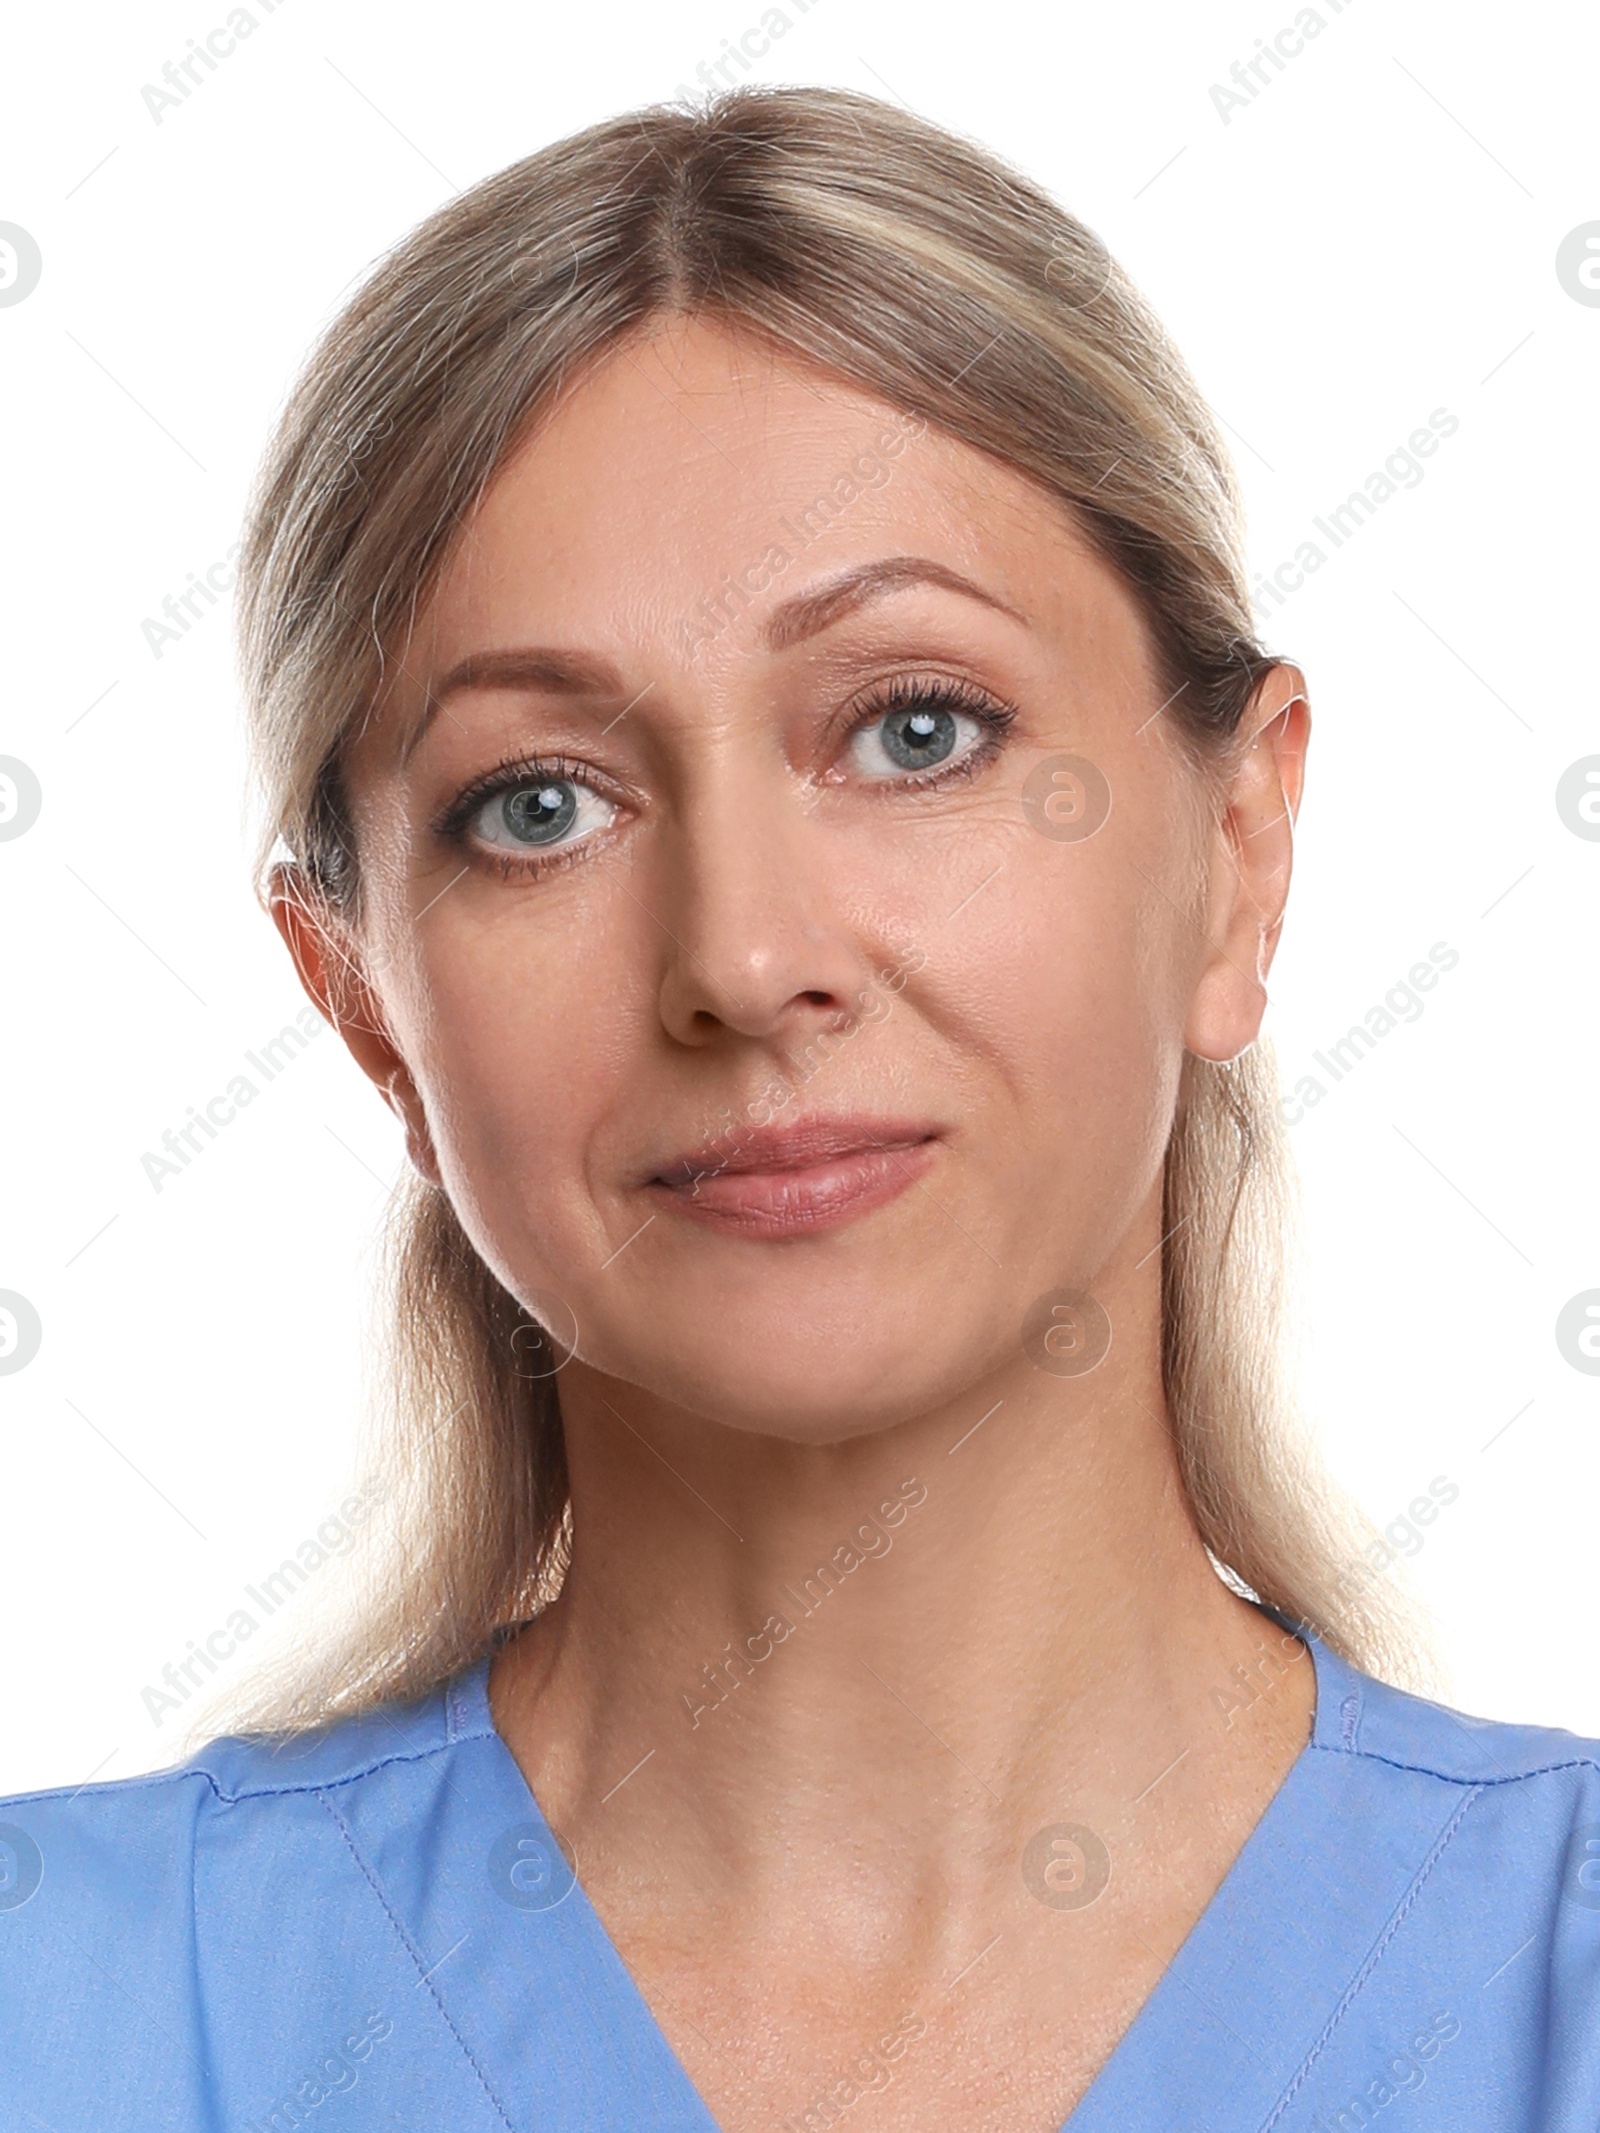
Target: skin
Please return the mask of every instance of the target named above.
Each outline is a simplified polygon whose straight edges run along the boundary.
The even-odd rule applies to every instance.
[[[309,991],[402,1120],[412,1162],[448,1189],[479,1252],[575,1349],[560,1375],[577,1540],[565,1591],[493,1663],[494,1719],[665,2035],[728,2133],[779,2125],[908,2017],[904,2052],[857,2071],[862,2126],[1055,2133],[1162,1975],[1309,1737],[1315,1690],[1307,1652],[1218,1580],[1193,1524],[1169,1443],[1159,1364],[1160,1169],[1184,1053],[1231,1060],[1256,1038],[1286,896],[1310,715],[1299,670],[1276,666],[1257,691],[1214,803],[1175,745],[1137,601],[1055,505],[1022,476],[928,427],[877,462],[891,469],[804,547],[779,527],[884,437],[894,409],[707,321],[672,319],[607,354],[488,489],[346,769],[366,897],[358,929],[314,909],[282,870],[273,909]],[[775,1117],[854,1111],[928,1119],[939,1136],[900,1196],[817,1232],[774,1238],[707,1227],[642,1183],[650,1167],[771,1106],[774,1082],[796,1092]],[[604,789],[567,865],[532,876],[431,826],[471,782],[522,752],[564,756]],[[853,741],[845,729],[892,676],[961,682],[1016,710],[1001,747],[970,774],[914,790],[885,749],[882,705]],[[963,574],[1013,613],[940,584],[899,584],[774,650],[762,639],[779,606],[860,564],[913,555]],[[1037,1830],[1087,1824],[1108,1848],[1112,1879],[1093,1904],[1062,1910],[1030,1893],[1019,1863]],[[1091,1291],[1111,1320],[1110,1352],[1077,1377],[1039,1368],[1023,1337],[1030,1304],[1059,1288]],[[1080,842],[1043,835],[1020,800],[1030,769],[1063,753],[1092,760],[1110,784],[1110,817]],[[537,684],[456,691],[422,724],[430,689],[470,653],[555,646],[613,670],[581,691]],[[790,558],[725,626],[695,645],[683,621],[777,540]],[[809,1614],[782,1595],[897,1499],[836,1589]],[[793,1626],[715,1704],[702,1672],[780,1611]],[[809,1074],[795,1066],[823,1030],[851,1030]],[[959,718],[949,761],[972,753],[982,729]]]

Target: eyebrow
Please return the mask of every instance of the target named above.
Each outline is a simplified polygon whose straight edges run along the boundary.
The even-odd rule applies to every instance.
[[[775,610],[762,629],[761,640],[768,651],[780,651],[826,628],[876,598],[918,584],[931,584],[979,602],[1027,626],[1024,614],[973,580],[934,559],[914,555],[883,558],[853,566],[818,588],[791,597]]]
[[[1028,627],[1026,617],[1015,607],[970,578],[932,558],[896,555],[849,567],[820,586],[790,597],[776,608],[759,630],[759,642],[767,652],[781,652],[828,628],[875,600],[916,585],[932,585],[973,600]],[[473,689],[534,688],[571,696],[620,694],[624,683],[617,669],[607,660],[558,648],[534,647],[470,653],[458,662],[429,690],[424,711],[403,752],[408,759],[437,712],[452,695]]]
[[[400,753],[402,766],[412,756],[438,711],[452,695],[471,690],[534,689],[573,696],[602,696],[622,693],[622,677],[609,661],[572,651],[535,647],[468,653],[437,682],[429,686],[423,711]]]

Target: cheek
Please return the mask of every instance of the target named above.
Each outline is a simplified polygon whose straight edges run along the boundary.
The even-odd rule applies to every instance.
[[[1111,1187],[1131,1169],[1144,1173],[1163,1148],[1181,1066],[1182,978],[1170,948],[1176,916],[1162,896],[1130,897],[1127,886],[1140,880],[1108,841],[1100,853],[1052,854],[1029,867],[1027,850],[1017,852],[1007,892],[975,919],[956,965],[972,1044],[989,1055],[995,1076],[1007,1086],[1021,1131],[1020,1160],[1048,1149],[1064,1159],[1046,1175]]]
[[[583,1161],[633,1043],[627,985],[603,979],[585,959],[554,951],[523,928],[501,927],[433,932],[415,993],[422,1006],[406,1048],[421,1088],[447,1188],[466,1219],[475,1207],[491,1234],[521,1230],[523,1212],[536,1205],[540,1228],[562,1230],[583,1217]]]

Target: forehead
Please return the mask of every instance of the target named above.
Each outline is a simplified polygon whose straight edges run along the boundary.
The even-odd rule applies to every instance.
[[[960,570],[983,570],[1002,597],[1013,597],[1068,556],[1091,568],[1094,558],[1064,510],[1022,473],[913,418],[869,388],[833,378],[758,339],[693,317],[671,321],[601,357],[498,473],[459,537],[430,606],[441,658],[485,641],[530,594],[552,615],[577,612],[633,629],[681,620],[728,578],[783,577],[783,591],[886,549],[931,552]]]
[[[1132,597],[1058,501],[1024,473],[903,411],[884,395],[814,367],[792,352],[703,318],[670,319],[606,351],[566,390],[529,439],[499,468],[453,545],[448,563],[418,616],[389,702],[409,728],[431,681],[470,655],[529,642],[570,644],[622,666],[644,654],[664,668],[693,666],[689,649],[715,617],[716,648],[696,673],[755,654],[756,630],[725,626],[732,615],[756,625],[783,600],[858,564],[914,553],[979,582],[1042,634],[1142,668],[1142,628]]]

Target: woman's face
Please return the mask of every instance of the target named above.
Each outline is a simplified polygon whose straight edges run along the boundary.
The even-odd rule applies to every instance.
[[[607,355],[495,481],[460,542],[381,708],[345,760],[366,907],[357,946],[371,989],[342,1001],[347,1040],[407,1121],[413,1160],[443,1183],[482,1256],[583,1363],[706,1418],[795,1441],[837,1442],[946,1403],[1005,1367],[1031,1369],[1029,1307],[1062,1288],[1120,1300],[1158,1235],[1160,1169],[1184,1048],[1231,1058],[1256,1034],[1264,972],[1287,868],[1284,786],[1272,767],[1247,773],[1244,871],[1174,744],[1138,608],[1116,577],[1027,479],[873,398],[702,321],[678,321]]]

